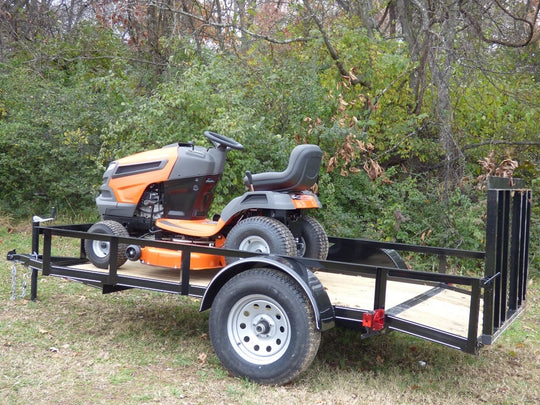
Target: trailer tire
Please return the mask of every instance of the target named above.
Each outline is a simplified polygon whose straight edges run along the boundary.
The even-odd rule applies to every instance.
[[[284,384],[291,381],[308,368],[317,353],[321,338],[321,333],[316,326],[314,311],[305,293],[295,281],[286,274],[276,270],[267,268],[258,268],[244,271],[230,279],[218,292],[212,306],[209,322],[209,333],[215,351],[222,364],[235,376],[244,377],[261,384]]]
[[[301,231],[298,248],[297,255],[303,257],[324,260],[327,258],[329,247],[328,237],[323,227],[315,218],[308,216],[303,216],[300,220],[300,231]]]
[[[110,246],[110,242],[88,239],[84,239],[84,246],[87,257],[94,266],[103,269],[107,269],[109,265]],[[89,233],[95,233],[111,235],[122,237],[129,237],[128,231],[118,222],[110,220],[106,220],[95,223],[88,230]],[[116,264],[117,268],[124,264],[127,260],[125,253],[128,244],[124,244],[118,243],[118,254],[116,258]]]
[[[286,225],[276,219],[263,216],[256,216],[247,218],[238,222],[227,235],[224,248],[254,252],[292,256],[296,256],[296,244],[293,235]],[[239,259],[235,257],[226,257],[226,262],[229,264]]]

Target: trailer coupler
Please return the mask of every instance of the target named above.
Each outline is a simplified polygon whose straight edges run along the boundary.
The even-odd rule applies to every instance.
[[[7,257],[6,257],[8,261],[13,261],[15,260],[15,256],[17,253],[16,254],[16,249],[14,249],[12,250],[7,253]]]

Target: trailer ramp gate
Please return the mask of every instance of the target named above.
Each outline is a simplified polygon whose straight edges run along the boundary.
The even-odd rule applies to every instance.
[[[529,226],[531,207],[531,191],[520,187],[509,180],[498,178],[489,181],[485,252],[380,242],[361,239],[330,238],[331,247],[327,261],[299,258],[287,258],[299,263],[317,276],[332,304],[336,323],[360,327],[366,336],[377,334],[383,329],[399,331],[470,353],[476,353],[483,344],[492,344],[523,310],[526,300],[526,284],[528,268]],[[102,288],[104,293],[136,288],[202,297],[219,269],[191,271],[189,267],[191,252],[230,255],[231,251],[222,249],[154,240],[143,240],[103,234],[87,234],[89,225],[42,226],[35,221],[32,255],[17,254],[14,250],[8,253],[8,259],[20,262],[32,268],[32,299],[36,298],[38,269],[45,275],[60,276]],[[83,244],[84,238],[110,241],[111,252],[118,253],[118,243],[131,243],[183,251],[182,267],[177,269],[159,268],[129,261],[118,270],[113,259],[108,269],[102,270],[89,265],[85,256]],[[451,256],[484,260],[485,277],[470,277],[446,274],[446,259]],[[407,251],[439,256],[439,273],[408,270],[397,252]],[[53,236],[81,239],[79,257],[55,257],[51,254]],[[253,253],[235,251],[235,256],[247,258],[257,256]],[[38,256],[40,235],[43,235],[43,253]]]
[[[358,265],[351,265],[346,273],[341,268],[334,273],[328,267],[315,273],[327,290],[335,309],[336,322],[351,326],[358,323],[368,327],[365,336],[376,334],[377,330],[365,324],[366,313],[368,322],[377,317],[378,311],[384,311],[384,327],[390,330],[395,330],[448,346],[470,353],[476,353],[479,348],[478,336],[481,330],[481,321],[483,280],[479,278],[436,273],[431,273],[385,267]],[[462,252],[468,256],[483,256],[482,252]],[[358,245],[362,246],[362,241],[357,240]],[[399,248],[408,249],[405,244]],[[447,256],[451,251],[445,251]]]
[[[328,277],[328,268],[316,273],[328,290],[335,307],[336,319],[346,324],[356,322],[367,313],[373,313],[380,309],[385,310],[385,326],[391,330],[396,330],[474,354],[483,344],[492,344],[524,309],[526,300],[526,284],[528,269],[529,230],[532,194],[518,181],[505,178],[490,178],[488,185],[488,199],[486,233],[486,252],[480,252],[393,243],[386,243],[357,239],[330,238],[332,244],[329,259],[368,263],[373,266],[350,266],[348,271],[332,270],[342,274]],[[405,251],[436,255],[439,257],[439,273],[427,273],[377,266],[377,261],[366,257],[366,253],[379,250]],[[458,276],[446,274],[446,259],[451,256],[484,260],[484,278]],[[344,305],[340,303],[351,302],[351,295],[356,305]]]
[[[524,188],[522,182],[505,178],[492,177],[488,179],[488,196],[486,238],[485,278],[493,281],[486,286],[484,297],[484,309],[482,343],[491,344],[524,309],[527,287],[532,191]]]

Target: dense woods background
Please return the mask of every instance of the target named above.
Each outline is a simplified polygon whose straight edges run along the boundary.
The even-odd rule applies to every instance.
[[[232,152],[213,207],[217,213],[230,198],[243,192],[243,171],[282,170],[295,143],[318,143],[326,154],[317,190],[325,207],[318,214],[329,234],[366,237],[482,250],[486,173],[523,177],[539,194],[539,169],[540,135],[539,0],[527,0],[160,0],[13,0],[0,3],[0,215],[14,218],[48,211],[53,204],[69,214],[97,213],[93,204],[105,165],[114,158],[179,141],[205,142],[201,132],[210,128],[245,144],[246,152]],[[538,234],[538,206],[533,213],[533,234]],[[538,256],[538,244],[530,252]]]

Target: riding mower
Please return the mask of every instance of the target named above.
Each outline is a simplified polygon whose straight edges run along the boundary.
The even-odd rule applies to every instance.
[[[282,172],[246,173],[244,181],[248,191],[228,203],[219,215],[211,219],[206,218],[214,196],[215,188],[224,170],[226,155],[229,150],[242,150],[244,146],[234,140],[214,132],[207,131],[203,133],[212,143],[214,147],[207,148],[189,143],[177,143],[153,150],[140,153],[111,162],[105,172],[96,202],[102,220],[89,228],[90,233],[163,240],[254,252],[325,259],[328,252],[328,241],[325,231],[316,219],[303,213],[307,210],[320,208],[321,204],[316,195],[309,190],[317,180],[323,153],[317,145],[306,144],[296,146],[290,155],[288,167]],[[119,244],[116,265],[121,266],[127,259],[157,266],[180,268],[183,252],[146,246]],[[110,242],[86,238],[84,245],[87,257],[97,268],[107,268],[110,260]],[[218,255],[191,253],[191,268],[194,270],[222,267],[238,258]]]

